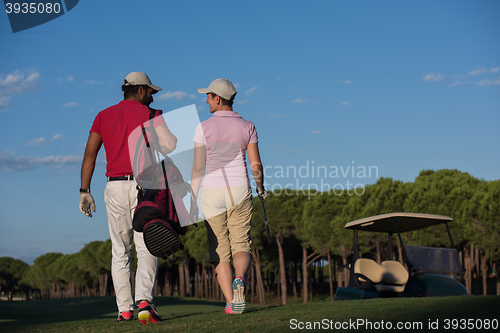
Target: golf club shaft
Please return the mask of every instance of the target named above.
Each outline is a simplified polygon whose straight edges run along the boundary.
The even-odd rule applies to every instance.
[[[268,240],[268,244],[271,245],[272,243],[270,232],[267,216],[265,207],[264,200],[262,197],[260,197],[262,204],[264,215],[266,227]]]

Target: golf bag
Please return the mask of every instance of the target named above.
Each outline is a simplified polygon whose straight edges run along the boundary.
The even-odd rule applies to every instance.
[[[158,115],[156,110],[150,108],[151,113],[148,127],[141,126],[142,133],[137,140],[133,163],[133,167],[139,190],[139,198],[133,219],[133,227],[135,231],[143,233],[145,245],[152,255],[166,259],[170,256],[176,259],[174,253],[183,246],[179,238],[179,234],[184,235],[189,227],[181,227],[180,220],[189,221],[189,214],[184,205],[182,199],[190,190],[190,186],[183,179],[182,175],[173,162],[167,157],[158,163],[155,154],[159,161],[159,153],[154,151],[154,144],[157,140],[153,122],[154,115]],[[145,180],[150,181],[147,185]]]

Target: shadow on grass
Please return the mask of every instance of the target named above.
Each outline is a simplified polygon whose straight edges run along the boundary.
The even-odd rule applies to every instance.
[[[20,302],[0,302],[0,325],[4,328],[19,326],[26,326],[42,324],[66,322],[82,320],[92,320],[107,319],[114,320],[118,315],[115,297],[99,297],[77,298]],[[163,317],[170,318],[180,316],[189,316],[206,312],[221,311],[225,303],[220,301],[190,298],[170,297],[155,297],[154,302],[159,314]]]
[[[154,303],[156,307],[163,306],[171,306],[188,305],[192,306],[201,305],[205,306],[210,305],[219,307],[224,306],[225,302],[223,301],[211,300],[207,300],[192,298],[170,297],[154,297]]]
[[[0,303],[0,331],[25,333],[40,332],[60,333],[73,332],[143,332],[196,332],[203,333],[224,332],[276,332],[291,331],[293,319],[304,323],[323,324],[325,318],[330,325],[339,323],[349,325],[362,321],[363,325],[357,327],[358,331],[367,332],[375,331],[368,325],[379,325],[383,322],[388,323],[395,329],[399,323],[410,326],[413,331],[429,331],[432,327],[432,332],[449,332],[451,328],[445,328],[446,320],[459,319],[473,319],[475,323],[486,323],[475,319],[497,320],[500,309],[500,296],[458,296],[456,297],[441,297],[394,299],[379,299],[344,301],[335,302],[331,301],[313,302],[306,304],[262,307],[249,304],[243,315],[224,315],[222,311],[224,302],[219,301],[172,297],[156,297],[155,302],[159,313],[166,320],[159,325],[145,326],[135,322],[116,324],[116,305],[113,297],[72,299],[45,301]],[[434,322],[438,329],[433,329]]]

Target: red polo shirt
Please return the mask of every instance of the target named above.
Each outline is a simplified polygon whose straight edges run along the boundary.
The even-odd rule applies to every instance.
[[[131,132],[142,124],[148,121],[150,113],[149,108],[138,101],[123,100],[123,101],[100,112],[96,117],[90,130],[90,132],[98,133],[101,137],[106,153],[107,166],[106,167],[106,176],[115,177],[133,174],[129,153],[128,142],[128,138]],[[162,116],[154,117],[154,128],[163,125],[167,126]]]

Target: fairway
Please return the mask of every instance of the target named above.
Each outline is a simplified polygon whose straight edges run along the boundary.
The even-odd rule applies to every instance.
[[[341,301],[337,302],[325,301],[283,306],[264,307],[249,305],[243,315],[223,315],[223,302],[187,298],[165,297],[156,297],[157,310],[164,320],[161,324],[145,326],[136,321],[117,324],[114,297],[66,299],[43,301],[0,303],[0,332],[172,332],[272,332],[328,330],[339,331],[384,331],[397,330],[396,325],[403,325],[406,331],[423,331],[444,332],[457,331],[463,325],[474,325],[476,332],[479,325],[483,327],[483,331],[494,331],[500,320],[500,296],[462,296],[458,297],[446,297],[399,299],[377,299],[357,301]],[[461,324],[460,320],[470,320],[465,324]],[[429,330],[430,325],[436,329]],[[488,325],[490,329],[484,329]]]

